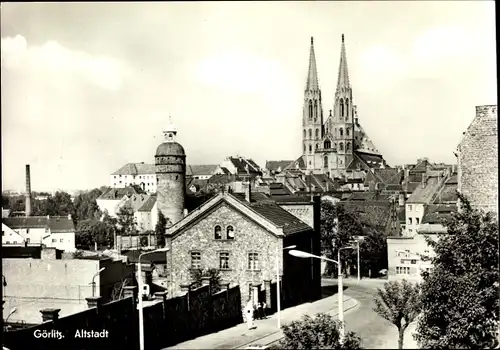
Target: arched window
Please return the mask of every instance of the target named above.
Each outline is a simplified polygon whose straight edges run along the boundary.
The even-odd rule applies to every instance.
[[[305,154],[306,150],[306,146],[304,143],[303,147],[303,151]]]
[[[315,100],[314,103],[314,119],[316,122],[318,115],[318,109],[317,100]]]
[[[346,150],[349,151],[350,149],[350,142],[347,142],[346,145]]]
[[[349,117],[349,99],[346,99],[345,104],[345,116],[348,117]]]
[[[343,128],[340,128],[339,131],[341,138],[343,135]]]
[[[324,159],[324,167],[327,168],[328,166],[328,156],[325,156]]]
[[[328,140],[324,142],[324,147],[325,149],[329,149],[331,146],[330,140],[329,142]]]
[[[318,138],[319,138],[319,129],[316,129],[315,132],[315,137]]]
[[[318,150],[319,146],[318,142],[317,144],[316,142],[315,149]]]
[[[215,225],[214,232],[214,238],[217,239],[222,239],[221,230],[221,226],[217,225],[216,227]]]
[[[348,128],[346,128],[346,136],[350,136],[350,129]]]
[[[340,152],[341,151],[343,151],[344,150],[343,143],[339,143]]]
[[[303,131],[303,137],[305,140],[306,136],[307,133],[305,129]]]
[[[308,111],[309,113],[308,115],[309,119],[312,119],[313,115],[313,109],[312,100],[309,100],[309,107]]]
[[[308,131],[309,135],[309,139],[312,139],[312,129],[309,129],[309,133]]]
[[[309,145],[309,153],[312,153],[312,145]]]
[[[343,99],[340,99],[340,105],[339,103],[340,112],[339,110],[340,117],[343,117],[344,115],[344,103]]]
[[[227,239],[234,239],[234,230],[233,226],[227,226],[227,230],[226,228],[227,234]]]
[[[335,128],[334,131],[334,135],[336,138],[337,134],[337,128]]]

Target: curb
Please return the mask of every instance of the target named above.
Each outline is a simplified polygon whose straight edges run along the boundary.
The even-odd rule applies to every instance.
[[[281,330],[272,333],[267,335],[261,338],[240,346],[236,349],[267,349],[271,345],[281,340],[284,336]],[[349,297],[350,298],[344,301],[344,306],[351,300],[351,305],[344,309],[344,313],[354,308],[358,305],[358,301],[356,299]],[[326,313],[332,315],[333,317],[338,316],[338,308],[334,308],[327,311]]]

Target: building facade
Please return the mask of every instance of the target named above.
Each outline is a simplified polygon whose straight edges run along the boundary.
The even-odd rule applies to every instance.
[[[462,140],[459,145],[457,150],[458,166],[458,175],[459,191],[465,195],[470,201],[473,207],[493,212],[498,216],[498,140],[497,117],[497,105],[476,106],[476,115],[469,127],[465,132]]]

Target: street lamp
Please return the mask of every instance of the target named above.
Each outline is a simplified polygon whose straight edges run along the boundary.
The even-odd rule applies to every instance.
[[[335,260],[320,256],[297,250],[291,250],[289,253],[290,255],[301,258],[317,258],[323,260],[332,262],[338,265],[338,314],[340,323],[339,336],[341,345],[344,339],[344,327],[343,322],[344,324],[343,309],[343,280],[341,268],[340,257],[340,251],[343,249],[349,249],[353,247],[338,248],[338,259],[336,262]]]
[[[282,328],[281,327],[281,297],[280,279],[279,268],[279,246],[277,247],[276,256],[276,271],[277,285],[276,283],[277,289],[277,321],[278,329]],[[284,248],[281,250],[287,250],[296,248],[296,245],[292,245]]]
[[[9,317],[16,312],[17,312],[17,307],[15,307],[12,309],[11,310],[7,317],[5,321],[5,324],[7,324]]]
[[[139,274],[138,282],[139,294],[138,298],[139,314],[139,342],[140,350],[144,350],[144,335],[143,312],[143,302],[142,298],[143,288],[142,276],[141,263],[141,258],[142,256],[158,252],[167,252],[170,248],[161,248],[156,250],[145,252],[139,255],[138,260],[138,276]]]
[[[360,275],[360,242],[363,238],[359,236],[354,236],[354,241],[357,245],[357,276],[358,282],[359,282],[361,278]]]
[[[96,296],[95,295],[95,277],[101,273],[102,271],[106,269],[106,267],[104,267],[99,270],[93,275],[91,285],[92,283],[92,297]]]

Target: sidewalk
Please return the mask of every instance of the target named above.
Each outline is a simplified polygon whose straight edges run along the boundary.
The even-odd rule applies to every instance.
[[[282,331],[277,329],[277,314],[273,315],[264,320],[257,320],[253,322],[256,328],[248,331],[246,323],[242,323],[234,327],[187,341],[165,349],[240,349],[252,345],[266,345],[275,342],[283,337]],[[281,311],[281,325],[300,319],[305,314],[314,315],[321,312],[328,313],[336,317],[338,313],[338,297],[336,294],[312,303],[307,303],[296,306]],[[344,311],[348,311],[357,305],[357,301],[350,297],[344,295]]]

